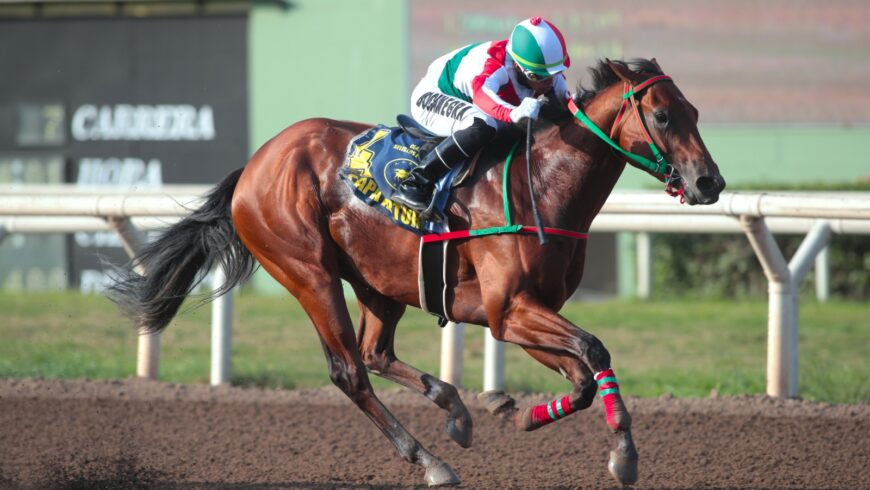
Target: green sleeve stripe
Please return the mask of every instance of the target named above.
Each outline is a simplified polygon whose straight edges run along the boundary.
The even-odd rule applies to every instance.
[[[473,100],[454,86],[454,76],[460,64],[469,51],[483,43],[476,43],[465,47],[459,51],[446,63],[438,81],[438,87],[441,92],[447,95],[458,98],[467,102],[471,102]]]
[[[606,377],[597,381],[597,384],[600,386],[604,384],[609,382],[614,383],[618,383],[616,377]]]
[[[607,395],[614,394],[618,394],[620,389],[616,388],[608,388],[610,389],[601,390],[600,394],[603,397]]]

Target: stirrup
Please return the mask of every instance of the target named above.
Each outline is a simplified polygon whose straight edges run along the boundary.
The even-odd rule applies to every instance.
[[[389,199],[395,202],[413,210],[419,214],[423,211],[432,207],[432,203],[434,200],[434,195],[428,198],[428,205],[424,206],[420,206],[415,203],[410,201],[406,195],[406,194],[397,189]],[[425,198],[418,201],[421,203],[427,202]],[[401,183],[399,187],[401,188]]]
[[[440,212],[435,209],[435,198],[434,193],[427,208],[422,211],[418,211],[418,215],[421,220],[428,220],[437,223],[446,223],[446,216]]]
[[[403,198],[402,194],[397,192],[391,196],[390,200],[415,211],[420,219],[432,221],[440,223],[447,221],[444,215],[435,209],[435,198],[434,191],[428,201],[428,205],[423,209],[419,209]]]

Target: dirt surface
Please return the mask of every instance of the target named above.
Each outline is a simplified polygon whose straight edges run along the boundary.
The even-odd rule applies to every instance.
[[[0,380],[0,488],[52,488],[305,489],[415,488],[423,485],[423,470],[400,459],[382,434],[335,388],[307,391],[285,391],[185,385],[129,380],[109,382],[43,380]],[[870,488],[870,405],[833,405],[755,397],[696,399],[626,399],[634,420],[634,435],[640,454],[640,481],[635,488]],[[463,480],[462,488],[618,488],[605,469],[609,450],[615,443],[604,422],[603,411],[598,401],[588,410],[531,433],[523,433],[483,411],[470,391],[462,394],[475,420],[474,446],[462,450],[445,435],[444,413],[419,395],[405,391],[384,391],[378,395],[418,440],[452,466]],[[521,403],[543,402],[550,397],[521,396]]]

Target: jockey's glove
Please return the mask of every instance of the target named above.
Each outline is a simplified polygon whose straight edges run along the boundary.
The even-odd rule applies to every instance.
[[[525,118],[537,119],[542,103],[540,100],[530,97],[526,97],[521,101],[520,105],[514,108],[510,113],[510,119],[515,123]]]

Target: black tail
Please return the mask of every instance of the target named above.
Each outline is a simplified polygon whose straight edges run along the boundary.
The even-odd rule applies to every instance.
[[[231,221],[231,198],[243,169],[238,169],[230,174],[208,194],[206,202],[190,215],[164,231],[160,238],[144,247],[126,267],[116,272],[115,283],[109,289],[108,295],[136,325],[141,331],[158,332],[165,328],[177,312],[182,302],[216,264],[220,264],[226,274],[227,281],[207,299],[213,298],[230,289],[253,273],[255,264],[253,257],[241,241]],[[139,267],[145,272],[143,276],[134,270]]]

